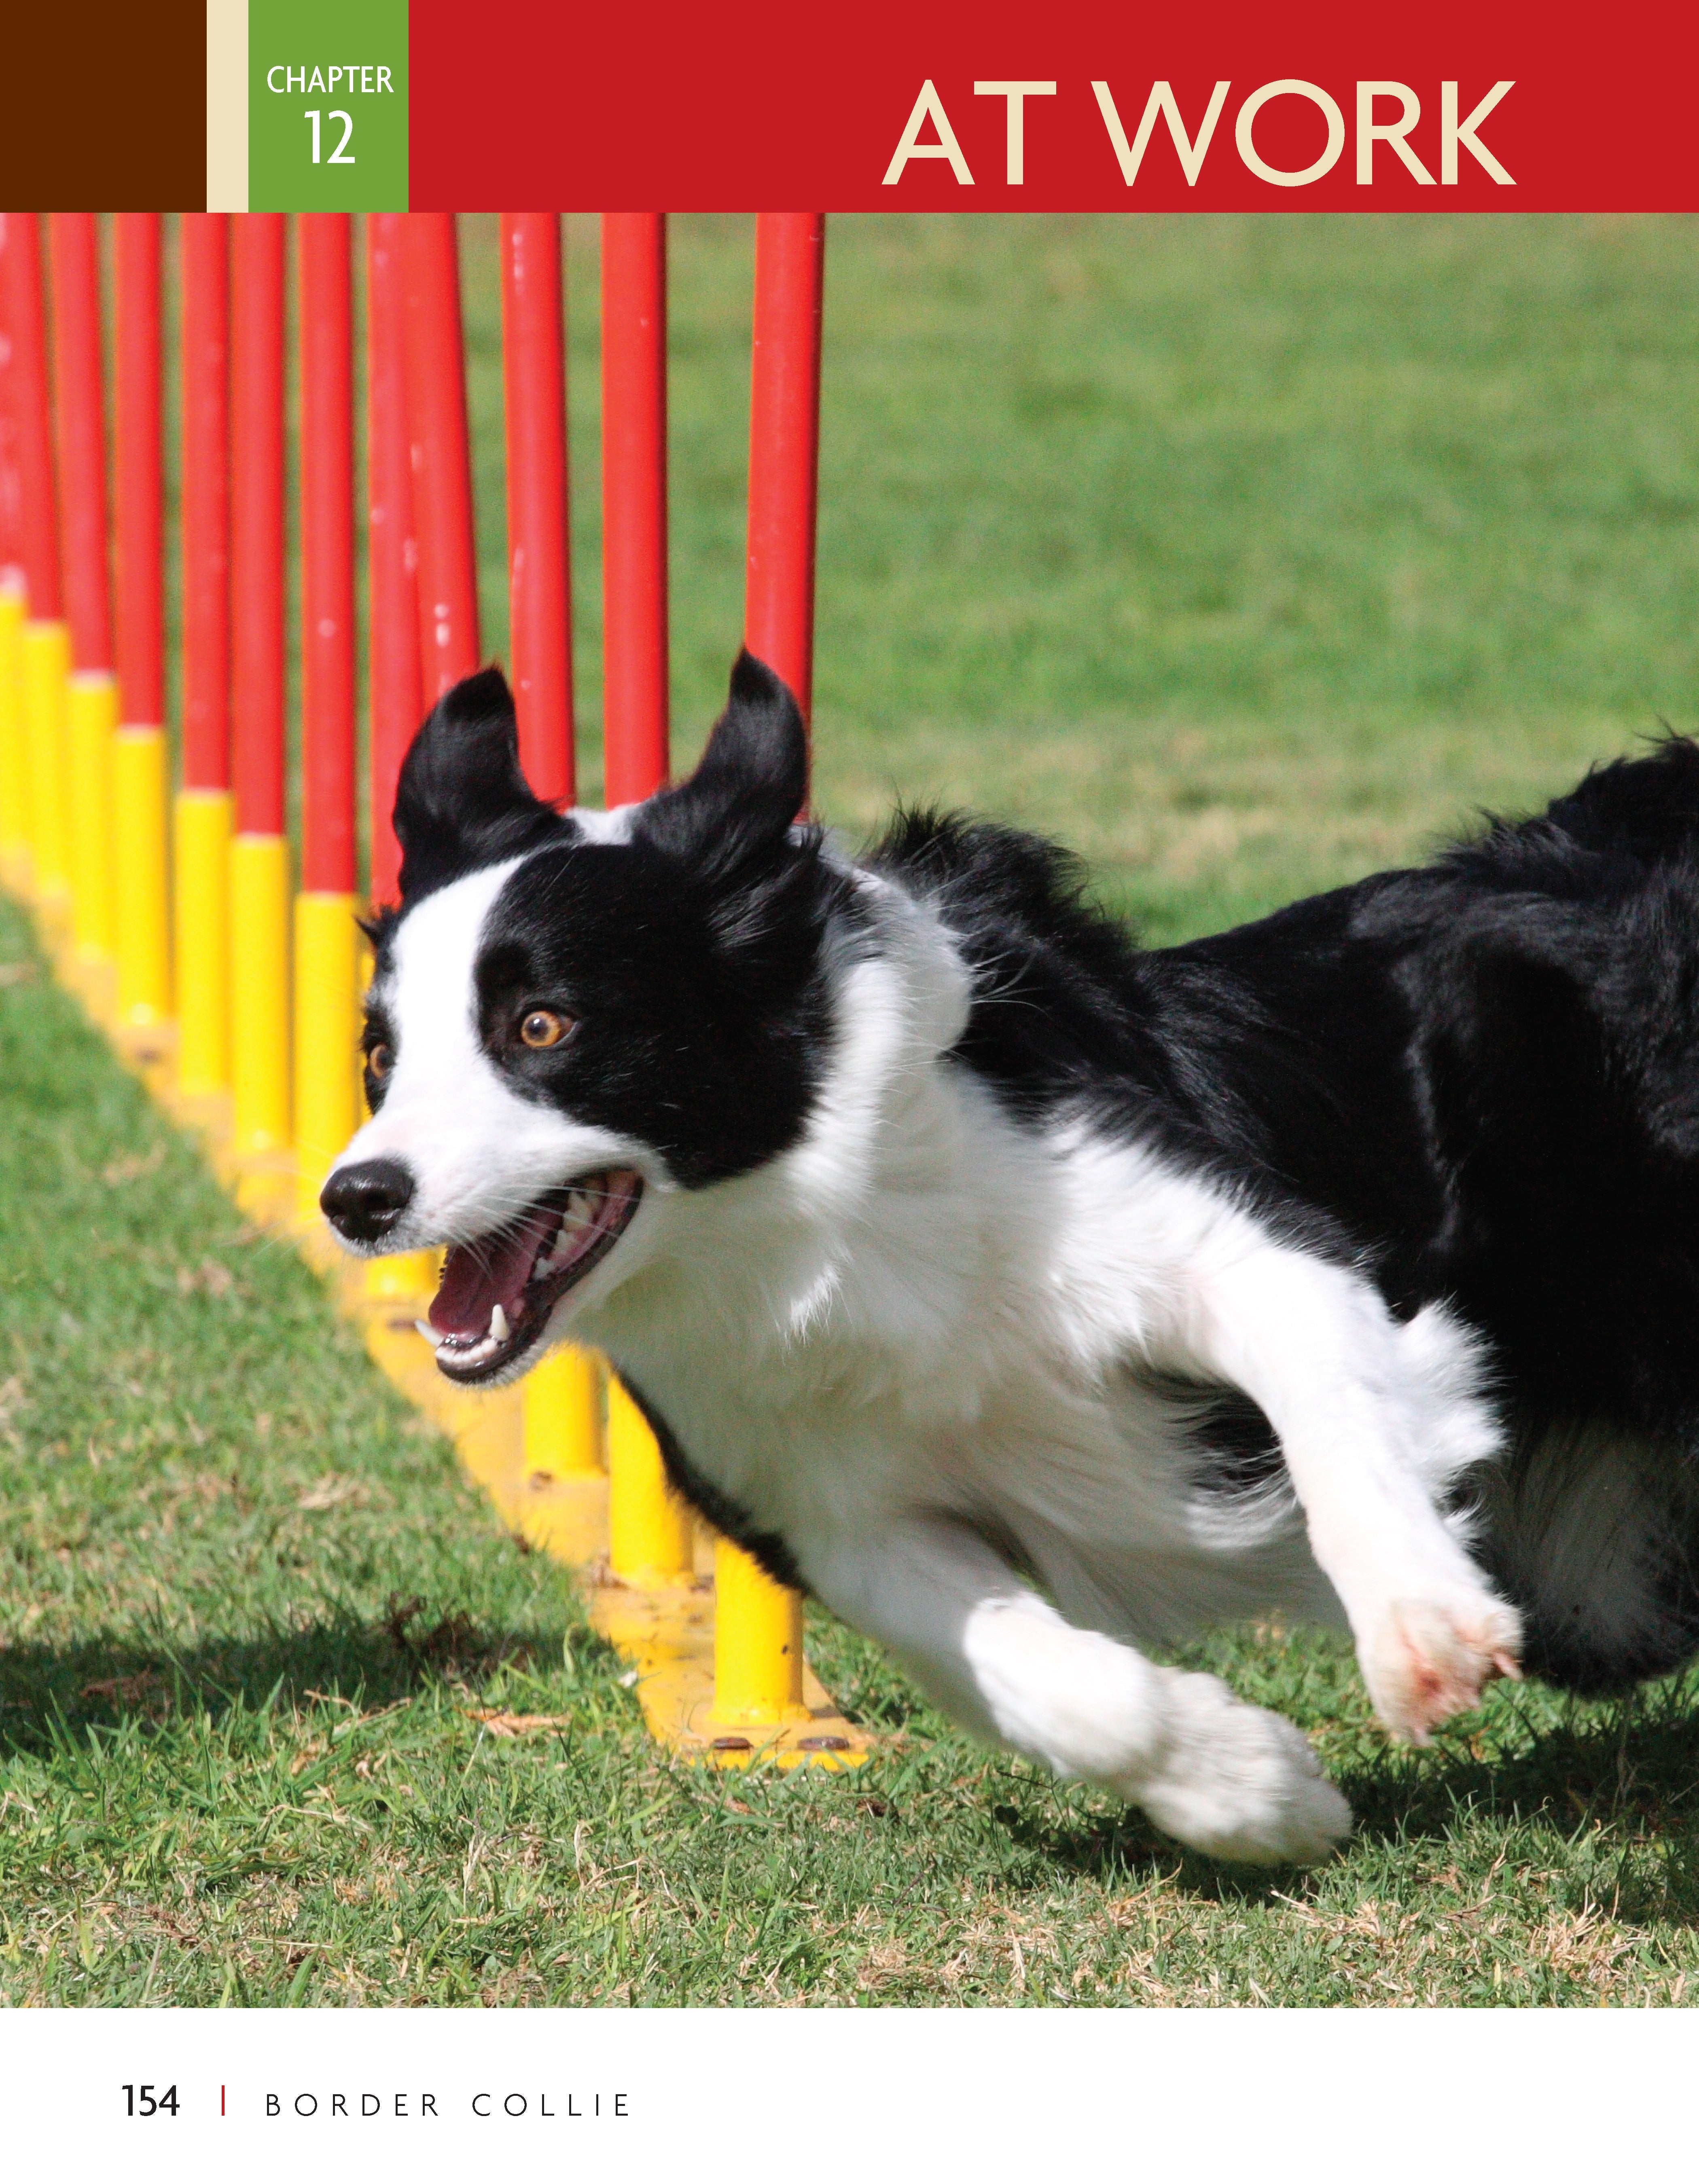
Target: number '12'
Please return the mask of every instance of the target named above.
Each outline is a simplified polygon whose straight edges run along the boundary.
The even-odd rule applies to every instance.
[[[347,148],[352,136],[353,119],[348,111],[341,109],[330,110],[328,118],[333,121],[340,120],[344,125],[337,145],[323,164],[357,164],[355,158]],[[312,141],[311,164],[320,164],[321,159],[320,110],[309,109],[304,114],[311,125]]]

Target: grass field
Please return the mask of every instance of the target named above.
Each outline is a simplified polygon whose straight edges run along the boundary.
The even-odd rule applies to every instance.
[[[677,1768],[647,1743],[617,1664],[586,1629],[564,1574],[506,1538],[439,1440],[407,1415],[291,1254],[252,1234],[35,963],[21,919],[0,907],[0,1995],[25,2003],[1681,2003],[1699,1974],[1699,1682],[1680,1681],[1607,1708],[1507,1686],[1421,1755],[1388,1745],[1338,1644],[1283,1632],[1223,1636],[1195,1656],[1301,1722],[1362,1816],[1346,1852],[1314,1874],[1229,1872],[1188,1856],[1106,1798],[965,1744],[860,1640],[816,1616],[812,1657],[881,1749],[859,1776],[714,1776]],[[819,801],[829,820],[860,829],[894,792],[964,799],[1063,833],[1090,854],[1106,893],[1164,939],[1410,855],[1485,804],[1522,807],[1657,724],[1699,711],[1699,232],[1681,221],[840,221],[832,236],[818,688]],[[749,263],[744,223],[680,222],[674,257],[675,674],[682,760],[712,715],[738,628]],[[594,230],[571,229],[581,698],[596,723]],[[470,225],[467,280],[489,649],[502,649],[498,343],[488,228]]]

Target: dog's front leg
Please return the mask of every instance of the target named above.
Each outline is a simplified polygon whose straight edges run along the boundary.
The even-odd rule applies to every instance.
[[[1386,1725],[1420,1743],[1447,1716],[1473,1705],[1492,1676],[1518,1674],[1521,1629],[1516,1612],[1493,1593],[1437,1511],[1421,1441],[1434,1398],[1417,1384],[1405,1335],[1368,1282],[1349,1270],[1284,1247],[1265,1245],[1218,1253],[1190,1268],[1185,1292],[1191,1367],[1236,1384],[1260,1404],[1278,1434],[1316,1557],[1346,1609],[1369,1694]]]
[[[1124,1642],[1068,1624],[966,1527],[940,1519],[911,1522],[875,1540],[842,1544],[811,1563],[811,1578],[821,1596],[847,1620],[888,1644],[942,1709],[980,1735],[1042,1763],[1059,1774],[1099,1782],[1141,1806],[1171,1835],[1212,1856],[1262,1863],[1312,1863],[1350,1830],[1350,1808],[1322,1773],[1302,1735],[1280,1717],[1239,1701],[1217,1678],[1156,1666]]]

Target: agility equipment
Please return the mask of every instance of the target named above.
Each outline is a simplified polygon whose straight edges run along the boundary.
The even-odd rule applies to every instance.
[[[290,844],[286,833],[285,481],[285,223],[281,214],[254,214],[232,222],[231,305],[231,555],[234,836],[230,869],[230,1041],[237,1195],[247,1211],[276,1218],[292,1204],[292,1133]]]
[[[229,912],[234,801],[231,788],[230,240],[227,214],[185,214],[179,223],[181,410],[180,555],[181,634],[181,783],[175,800],[175,962],[178,1039],[175,1089],[181,1107],[217,1139],[228,1134],[231,1087]]]
[[[359,1027],[356,811],[352,268],[349,215],[329,213],[301,214],[297,224],[300,374],[301,688],[300,886],[295,900],[294,1102],[297,1212],[304,1223],[316,1221],[318,1191],[359,1120],[355,1062]]]
[[[170,761],[164,722],[163,401],[161,324],[161,219],[158,214],[129,214],[114,217],[115,398],[114,521],[115,632],[118,722],[110,753],[112,872],[110,907],[115,1037],[134,1062],[148,1071],[164,1067],[171,1053],[170,916],[168,788]]]
[[[437,1278],[432,1252],[351,1267],[331,1249],[315,1206],[323,1175],[359,1123],[358,996],[370,964],[356,916],[396,900],[400,855],[389,817],[406,745],[437,698],[482,664],[456,224],[448,214],[370,215],[359,252],[348,214],[300,214],[292,221],[296,348],[287,344],[291,223],[280,214],[183,214],[175,232],[181,337],[180,674],[175,789],[166,727],[160,216],[0,215],[0,878],[28,906],[58,973],[174,1113],[195,1128],[243,1206],[297,1240],[359,1319],[376,1360],[453,1437],[510,1525],[580,1570],[593,1621],[632,1662],[649,1726],[679,1751],[717,1764],[856,1764],[867,1747],[805,1668],[799,1602],[731,1543],[714,1540],[672,1491],[654,1432],[604,1360],[568,1346],[511,1390],[480,1396],[449,1386],[414,1331]],[[610,805],[648,796],[669,778],[666,215],[616,214],[602,220],[604,797]],[[522,766],[535,794],[561,809],[577,796],[564,292],[559,215],[500,217],[510,664]],[[824,217],[767,214],[757,218],[745,641],[811,705]],[[355,400],[363,375],[366,428],[366,840],[362,861],[357,691]],[[286,399],[298,387],[298,763],[290,766]],[[111,256],[113,442],[109,492],[102,246]],[[356,265],[364,266],[365,337],[357,342]]]

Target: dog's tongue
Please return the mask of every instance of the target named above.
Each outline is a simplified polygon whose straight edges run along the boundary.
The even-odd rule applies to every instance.
[[[509,1315],[528,1280],[539,1251],[560,1219],[558,1212],[538,1208],[502,1234],[453,1247],[447,1253],[439,1288],[428,1312],[431,1324],[440,1334],[480,1337],[487,1330],[493,1307],[499,1304]]]

